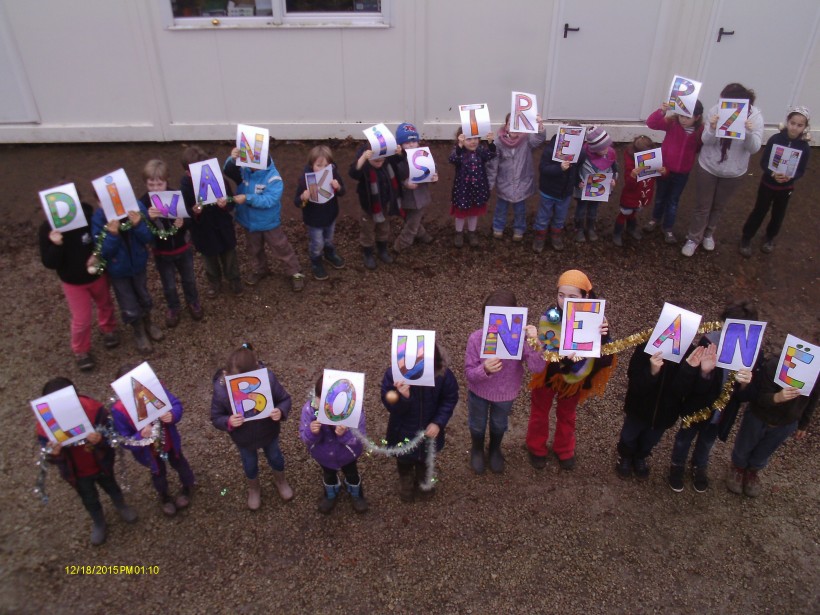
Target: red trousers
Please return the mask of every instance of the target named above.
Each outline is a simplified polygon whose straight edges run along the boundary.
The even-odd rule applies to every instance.
[[[96,304],[98,324],[104,333],[110,333],[116,329],[116,319],[107,275],[103,275],[90,284],[76,285],[62,282],[62,286],[71,314],[71,340],[72,350],[75,355],[88,353],[91,347],[93,320],[93,305]]]
[[[531,392],[531,408],[526,437],[526,444],[529,451],[534,455],[544,457],[548,455],[548,444],[550,430],[549,417],[551,406],[556,393],[554,389],[547,387],[535,389]],[[575,449],[575,435],[576,411],[579,400],[580,394],[565,398],[558,398],[556,406],[556,422],[553,445],[553,450],[560,461],[574,457]]]

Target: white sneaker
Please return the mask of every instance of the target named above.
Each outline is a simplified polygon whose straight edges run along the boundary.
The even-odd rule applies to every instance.
[[[702,243],[704,250],[709,251],[713,251],[715,248],[715,242],[713,236],[704,236]]]
[[[687,240],[683,247],[681,252],[683,256],[689,257],[693,256],[698,246],[698,245],[695,241]]]

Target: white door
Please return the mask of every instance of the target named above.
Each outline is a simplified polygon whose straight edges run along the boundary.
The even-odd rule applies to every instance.
[[[554,23],[551,68],[547,94],[546,94],[548,119],[607,120],[624,121],[641,119],[641,110],[655,43],[655,34],[662,3],[655,0],[619,0],[615,2],[601,2],[597,0],[559,0]],[[634,24],[642,24],[638,29]]]
[[[806,104],[794,99],[806,72],[809,54],[817,36],[820,4],[817,0],[719,0],[715,6],[715,15],[712,21],[711,32],[704,55],[703,86],[700,96],[706,110],[717,103],[721,89],[729,83],[738,82],[756,92],[755,106],[761,108],[766,124],[776,124],[785,120],[787,106],[794,104]]]

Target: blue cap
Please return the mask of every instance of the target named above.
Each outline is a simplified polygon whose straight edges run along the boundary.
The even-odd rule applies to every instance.
[[[396,138],[397,144],[401,145],[412,140],[419,141],[419,135],[414,125],[410,123],[401,123],[396,130]]]

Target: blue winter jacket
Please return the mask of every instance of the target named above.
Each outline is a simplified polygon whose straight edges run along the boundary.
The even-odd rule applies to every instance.
[[[236,222],[251,232],[257,232],[271,230],[280,227],[281,199],[283,188],[283,181],[271,158],[266,170],[257,170],[246,167],[238,167],[235,163],[234,159],[229,157],[226,161],[223,168],[223,173],[237,184],[237,194],[245,195],[247,199],[245,203],[236,206]]]
[[[106,269],[111,277],[118,278],[131,277],[145,272],[149,253],[148,247],[153,243],[153,236],[148,227],[147,218],[147,211],[140,203],[140,210],[143,215],[144,219],[130,230],[118,234],[106,233],[101,250],[101,256],[107,263]],[[102,232],[107,222],[104,210],[100,208],[94,214],[92,218],[92,231],[95,238]]]

